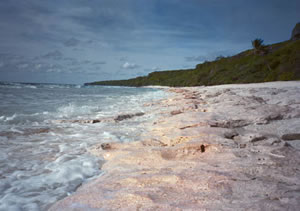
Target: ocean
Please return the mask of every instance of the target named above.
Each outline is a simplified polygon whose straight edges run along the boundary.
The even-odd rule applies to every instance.
[[[101,166],[104,161],[100,158],[89,154],[88,149],[93,145],[105,142],[124,142],[137,141],[146,130],[145,124],[156,117],[149,112],[153,108],[144,104],[164,98],[167,94],[162,90],[150,88],[135,88],[69,85],[48,84],[0,83],[0,210],[46,210],[55,202],[71,194],[81,185],[101,174]],[[141,115],[119,121],[104,121],[93,124],[84,122],[85,120],[100,119],[114,119],[117,115],[142,113],[146,115]]]

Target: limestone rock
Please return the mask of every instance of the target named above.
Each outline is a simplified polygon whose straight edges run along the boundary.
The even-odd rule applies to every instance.
[[[239,135],[236,131],[232,130],[232,131],[225,132],[224,134],[224,138],[229,139],[233,139],[234,137]]]
[[[101,157],[106,161],[101,167],[103,174],[98,178],[83,185],[73,194],[53,205],[49,210],[200,210],[299,210],[300,204],[300,144],[298,140],[300,136],[300,82],[278,82],[268,83],[203,87],[178,88],[170,89],[171,97],[150,106],[154,106],[153,113],[159,117],[151,122],[140,141],[124,143],[118,142],[102,142],[88,149],[91,154]],[[110,119],[116,122],[136,116],[132,114],[124,114]],[[199,109],[188,109],[195,104],[199,105]],[[171,115],[172,110],[174,114],[181,110],[181,115]]]
[[[292,35],[291,40],[296,40],[300,38],[300,22],[298,23],[297,23],[292,32]]]

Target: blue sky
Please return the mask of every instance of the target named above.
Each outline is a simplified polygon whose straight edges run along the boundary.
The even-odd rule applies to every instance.
[[[221,55],[226,56],[232,55],[244,50],[251,48],[251,39],[262,38],[266,44],[283,41],[289,39],[294,25],[300,21],[300,0],[285,1],[281,0],[88,0],[28,0],[24,1],[16,0],[0,0],[0,81],[67,83],[81,83],[100,80],[125,79],[148,74],[154,71],[192,68],[197,64],[207,60],[212,60]]]

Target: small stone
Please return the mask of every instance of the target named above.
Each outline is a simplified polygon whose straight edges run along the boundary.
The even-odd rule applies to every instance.
[[[240,144],[239,147],[242,148],[246,148],[246,144]]]
[[[205,147],[206,146],[202,145],[200,147],[202,153],[206,152],[205,151]]]
[[[255,137],[250,140],[250,142],[254,143],[260,141],[264,140],[267,138],[264,136],[257,136],[259,137]]]
[[[101,148],[104,150],[108,150],[112,148],[111,145],[112,144],[107,143],[103,143],[102,145],[101,143]]]
[[[178,110],[174,110],[176,111],[172,111],[171,114],[172,115],[176,115],[182,113],[182,111]]]

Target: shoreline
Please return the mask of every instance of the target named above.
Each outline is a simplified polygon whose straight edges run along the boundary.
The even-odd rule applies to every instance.
[[[97,145],[90,149],[91,154],[102,157],[107,161],[102,165],[103,174],[94,180],[82,186],[72,195],[63,199],[52,206],[49,210],[86,210],[90,209],[113,210],[117,209],[124,210],[234,210],[246,209],[261,210],[267,209],[276,210],[288,209],[295,210],[300,206],[300,82],[277,82],[253,84],[222,85],[207,87],[163,88],[174,94],[154,105],[150,104],[144,106],[154,106],[160,115],[157,120],[146,125],[150,132],[144,135],[141,141],[126,143],[110,143]]]

